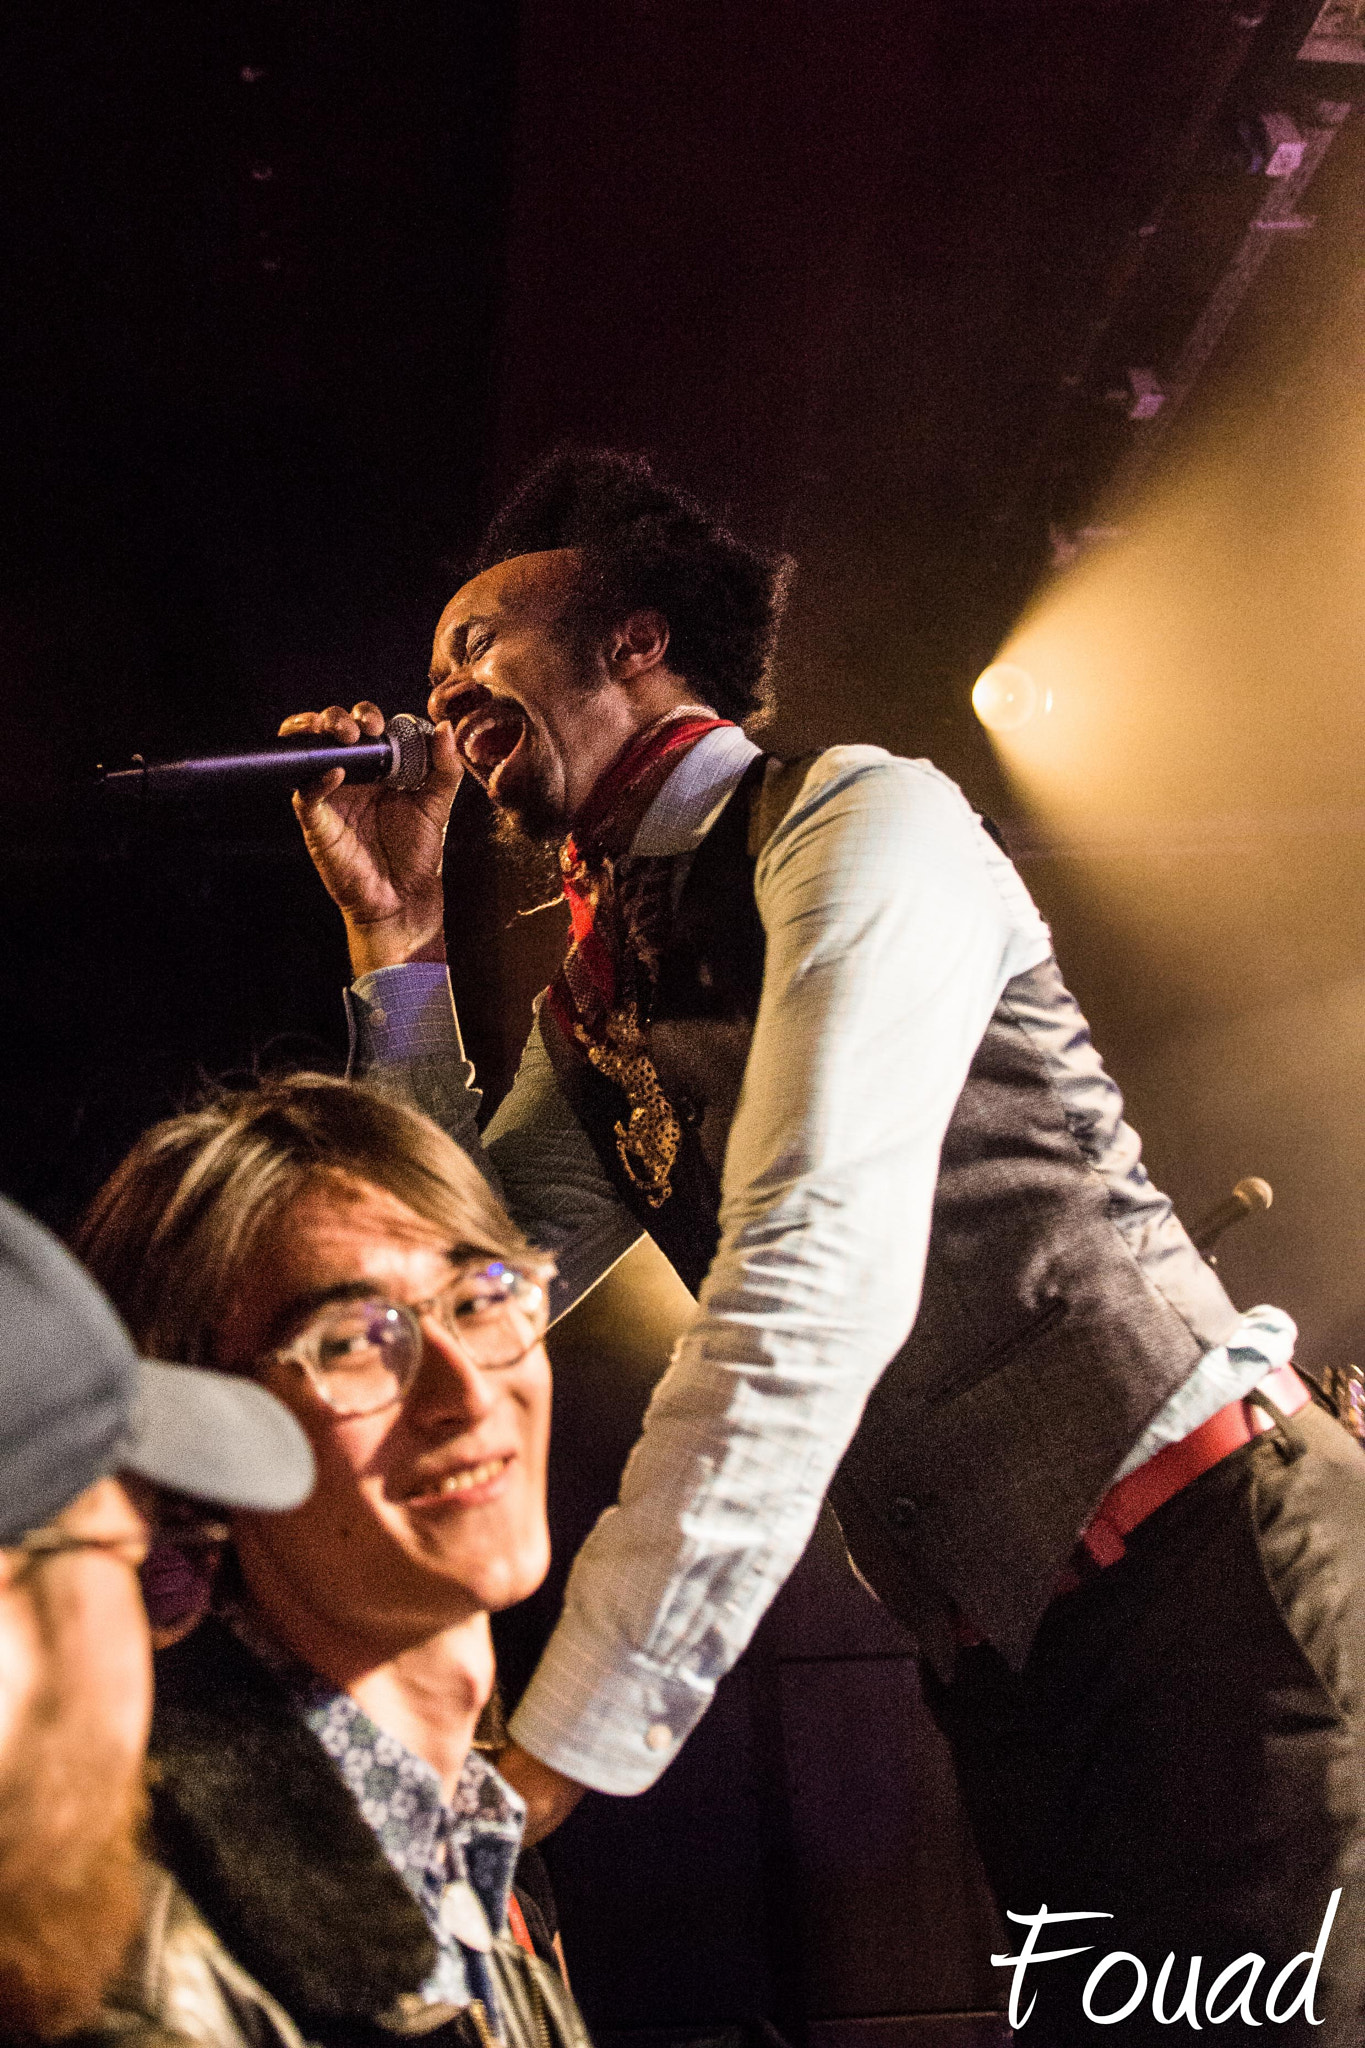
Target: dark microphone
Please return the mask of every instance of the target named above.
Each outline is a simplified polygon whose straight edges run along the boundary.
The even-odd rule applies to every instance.
[[[389,720],[384,734],[377,739],[363,737],[354,745],[344,745],[329,735],[303,734],[276,739],[254,750],[153,763],[135,755],[131,766],[111,771],[98,768],[99,786],[117,795],[182,797],[254,785],[273,785],[292,790],[340,766],[351,783],[389,783],[400,789],[416,789],[426,778],[429,760],[428,741],[435,727],[423,717],[400,713]]]
[[[1256,1176],[1248,1176],[1239,1181],[1226,1199],[1205,1215],[1190,1232],[1192,1241],[1201,1254],[1206,1253],[1229,1228],[1253,1213],[1267,1211],[1273,1203],[1273,1191],[1268,1181]]]

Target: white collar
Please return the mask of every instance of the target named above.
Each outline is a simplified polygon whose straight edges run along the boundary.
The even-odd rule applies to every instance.
[[[630,850],[632,856],[672,856],[696,851],[748,767],[761,751],[737,726],[726,725],[713,729],[691,747],[660,789],[639,825]]]

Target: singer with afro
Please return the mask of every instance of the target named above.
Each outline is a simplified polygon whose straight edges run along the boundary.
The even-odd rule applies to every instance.
[[[335,768],[296,800],[308,848],[347,925],[359,1062],[387,1070],[475,1149],[474,1098],[443,969],[441,835],[462,773],[481,781],[507,828],[557,848],[573,939],[537,1010],[516,1082],[486,1129],[485,1159],[526,1235],[558,1256],[564,1307],[648,1231],[698,1298],[620,1490],[575,1561],[562,1618],[513,1721],[505,1769],[549,1827],[585,1788],[635,1795],[665,1770],[801,1553],[827,1494],[861,1575],[919,1639],[927,1696],[951,1746],[974,1829],[1002,1909],[1104,1912],[1102,1948],[1131,1952],[1154,1977],[1168,1953],[1202,1956],[1205,1981],[1245,1964],[1238,2012],[1261,2026],[1271,1979],[1334,1920],[1310,1996],[1282,1995],[1274,2039],[1359,2046],[1365,2019],[1365,1456],[1292,1369],[1293,1324],[1273,1307],[1239,1313],[1155,1186],[1022,880],[955,786],[928,764],[849,744],[792,763],[767,757],[743,729],[763,705],[790,565],[750,548],[636,457],[588,451],[552,457],[502,508],[434,633],[431,768],[420,789],[348,788]],[[1033,1971],[1040,2039],[1087,2040],[1085,1955]],[[384,729],[378,706],[298,714],[285,728],[355,743]],[[1127,2041],[1170,2038],[1149,2005],[1126,2022]]]

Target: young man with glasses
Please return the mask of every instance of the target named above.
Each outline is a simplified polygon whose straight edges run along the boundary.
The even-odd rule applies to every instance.
[[[304,1075],[219,1100],[149,1131],[97,1199],[81,1231],[80,1248],[137,1333],[217,1377],[256,1382],[289,1408],[310,1441],[319,1476],[311,1499],[282,1517],[236,1514],[211,1616],[158,1658],[151,1841],[176,1903],[169,1941],[149,1925],[143,1951],[110,2005],[108,2031],[176,2032],[177,2002],[194,1986],[196,2041],[217,2048],[353,2043],[375,2030],[463,2048],[579,2048],[586,2036],[562,1982],[508,1934],[509,1895],[522,1832],[523,1806],[472,1743],[495,1678],[488,1614],[531,1593],[549,1563],[544,1493],[551,1382],[543,1344],[548,1267],[531,1254],[466,1156],[419,1114],[340,1081]]]
[[[143,1760],[151,1705],[150,1641],[136,1574],[148,1551],[158,1487],[257,1512],[295,1507],[311,1485],[312,1463],[302,1432],[273,1399],[248,1383],[208,1382],[203,1375],[140,1359],[107,1301],[60,1245],[13,1205],[0,1198],[0,1626],[0,2038],[51,2040],[90,2020],[137,1924],[142,1898],[139,1863]]]

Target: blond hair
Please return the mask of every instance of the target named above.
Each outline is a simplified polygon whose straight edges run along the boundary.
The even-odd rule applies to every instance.
[[[76,1233],[73,1247],[110,1296],[146,1355],[185,1363],[214,1364],[214,1334],[229,1310],[234,1290],[260,1236],[310,1183],[334,1177],[367,1182],[388,1192],[435,1226],[455,1251],[509,1258],[526,1255],[525,1242],[468,1156],[427,1117],[365,1085],[314,1073],[299,1073],[239,1091],[220,1090],[198,1107],[147,1131],[99,1192]]]

